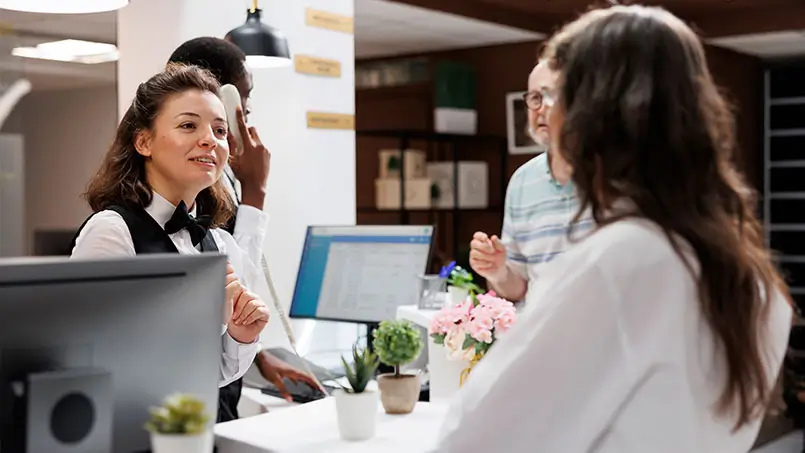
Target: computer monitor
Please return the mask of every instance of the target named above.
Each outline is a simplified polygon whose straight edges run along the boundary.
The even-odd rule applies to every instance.
[[[95,452],[93,442],[100,442],[111,429],[111,445],[104,450],[125,453],[150,451],[150,439],[143,427],[149,416],[149,408],[158,405],[169,395],[177,392],[193,394],[204,401],[214,423],[217,407],[217,396],[221,357],[221,346],[226,257],[218,254],[204,254],[196,256],[148,255],[119,260],[83,261],[60,258],[23,258],[0,260],[0,444],[4,453],[42,452],[57,453],[70,451]]]
[[[383,320],[396,318],[397,306],[416,304],[419,290],[418,277],[426,272],[432,246],[434,226],[387,225],[362,226],[310,226],[307,230],[294,293],[290,308],[290,317],[376,324]]]

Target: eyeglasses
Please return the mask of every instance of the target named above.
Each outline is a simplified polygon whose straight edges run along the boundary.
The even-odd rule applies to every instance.
[[[536,111],[540,109],[544,106],[551,109],[555,103],[556,97],[551,89],[544,88],[539,91],[528,91],[523,95],[523,99],[528,109]]]

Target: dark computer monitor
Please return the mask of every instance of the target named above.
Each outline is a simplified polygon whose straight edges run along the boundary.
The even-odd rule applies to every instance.
[[[310,226],[307,231],[290,310],[290,317],[364,323],[371,325],[387,319],[395,319],[398,306],[417,304],[420,277],[426,271],[432,247],[434,226],[389,225],[375,226],[356,226]]]
[[[143,426],[149,415],[149,407],[159,405],[166,396],[178,392],[194,394],[205,402],[213,423],[215,419],[220,366],[226,257],[218,254],[203,254],[198,256],[152,255],[117,260],[81,261],[64,258],[24,258],[0,260],[0,443],[3,453],[44,452],[93,452],[92,443],[111,433],[111,444],[104,451],[128,453],[150,450],[149,437]]]

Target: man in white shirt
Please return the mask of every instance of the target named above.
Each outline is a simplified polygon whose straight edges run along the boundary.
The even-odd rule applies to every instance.
[[[568,237],[571,221],[578,211],[579,205],[570,177],[571,169],[561,156],[549,150],[520,167],[513,175],[508,186],[505,203],[502,238],[477,231],[471,241],[470,264],[473,270],[486,279],[488,284],[502,297],[512,301],[524,300],[528,286],[535,278],[540,268],[569,247]],[[536,142],[545,146],[550,145],[550,132],[546,116],[555,100],[554,91],[556,76],[545,62],[539,62],[529,76],[527,93],[523,96],[528,111],[529,133]],[[584,218],[575,228],[588,229],[592,224],[590,219]]]
[[[253,86],[252,75],[245,61],[246,55],[233,44],[223,39],[212,37],[200,37],[189,40],[178,47],[170,57],[169,62],[199,66],[212,72],[222,85],[231,84],[237,88],[241,96],[242,114],[238,118],[243,139],[243,152],[224,169],[224,179],[238,208],[236,216],[227,228],[241,247],[247,251],[252,262],[259,267],[262,261],[263,242],[266,232],[264,228],[266,215],[263,211],[270,165],[270,153],[260,140],[255,128],[245,126],[250,111],[249,99]],[[304,382],[315,388],[319,387],[316,381],[310,376],[264,350],[257,354],[255,362],[262,376],[274,385],[290,402],[291,396],[282,379]],[[234,398],[240,398],[239,380],[231,389]],[[230,148],[235,150],[233,138],[230,134]]]

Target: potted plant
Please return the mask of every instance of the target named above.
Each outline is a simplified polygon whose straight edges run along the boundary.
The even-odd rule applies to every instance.
[[[349,387],[344,387],[335,391],[336,407],[339,431],[342,439],[349,440],[365,440],[373,437],[375,432],[378,396],[376,391],[366,388],[372,379],[379,364],[377,356],[367,349],[359,350],[355,344],[352,349],[353,363],[351,367],[342,356],[342,362],[344,366]]]
[[[459,377],[459,385],[463,385],[473,368],[483,357],[495,342],[511,328],[517,322],[517,313],[513,303],[498,296],[491,291],[485,294],[473,295],[459,305],[452,307],[446,307],[439,311],[432,320],[429,329],[429,334],[436,344],[446,347],[448,360],[466,362],[465,366]]]
[[[459,266],[454,261],[442,268],[439,275],[447,279],[448,287],[448,306],[455,306],[462,303],[472,294],[478,294],[483,292],[481,288],[473,282],[473,275],[465,269]]]
[[[423,345],[419,331],[407,320],[381,321],[379,328],[374,331],[373,345],[382,363],[394,367],[394,372],[378,375],[378,384],[380,391],[380,397],[386,413],[393,414],[406,414],[411,412],[419,398],[420,390],[420,378],[418,373],[410,374],[400,373],[400,367],[416,359],[420,353]]]
[[[151,434],[152,453],[173,453],[177,452],[190,453],[211,453],[213,449],[213,434],[208,424],[210,417],[206,411],[204,403],[192,395],[180,394],[175,394],[166,398],[162,406],[150,409],[151,415],[145,427]]]

